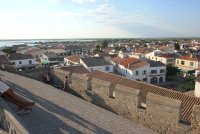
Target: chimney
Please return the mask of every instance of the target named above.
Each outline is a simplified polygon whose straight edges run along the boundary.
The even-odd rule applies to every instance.
[[[190,54],[190,58],[194,57],[193,56],[193,54]]]

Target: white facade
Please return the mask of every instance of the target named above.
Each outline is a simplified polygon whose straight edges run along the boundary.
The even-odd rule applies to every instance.
[[[115,66],[115,68],[119,74],[125,77],[132,79],[143,81],[149,83],[161,83],[166,81],[166,66],[150,67],[150,64],[143,66],[139,68],[132,70],[121,65],[119,65]]]
[[[155,67],[150,67],[150,72],[149,77],[150,83],[161,83],[166,81],[166,66],[159,66]]]
[[[80,59],[80,64],[81,64],[90,72],[97,70],[99,71],[106,72],[108,73],[113,72],[114,68],[113,70],[113,65],[97,66],[89,67],[81,60]]]
[[[195,85],[195,89],[194,93],[195,97],[200,97],[200,82],[196,81]]]
[[[15,67],[15,68],[28,67],[30,65],[36,65],[36,59],[25,59],[21,60],[13,60],[9,61],[12,62]]]

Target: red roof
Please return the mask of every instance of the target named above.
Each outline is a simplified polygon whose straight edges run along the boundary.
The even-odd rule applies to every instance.
[[[175,56],[172,54],[164,54],[162,55],[161,56],[161,57],[168,58],[173,58]]]
[[[128,66],[128,64],[136,62],[139,62],[141,60],[134,58],[127,58],[125,59],[118,64],[125,66],[124,67]]]
[[[187,60],[194,61],[200,61],[200,56],[198,55],[183,55],[185,56],[181,56],[177,59]]]

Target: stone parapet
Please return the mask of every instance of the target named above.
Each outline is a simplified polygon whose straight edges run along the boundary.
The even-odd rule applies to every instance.
[[[162,119],[169,122],[176,124],[178,124],[180,120],[180,113],[182,106],[181,107],[182,103],[180,100],[177,100],[169,98],[154,94],[150,93],[147,96],[147,104],[146,113],[152,115],[153,117],[158,119],[158,120]]]

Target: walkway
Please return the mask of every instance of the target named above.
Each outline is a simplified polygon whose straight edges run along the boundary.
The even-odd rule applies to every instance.
[[[153,134],[155,133],[140,125],[135,123],[115,114],[101,108],[67,93],[59,90],[51,86],[35,80],[29,78],[14,74],[6,72],[0,71],[0,77],[2,77],[4,81],[8,83],[12,88],[16,89],[16,92],[22,96],[36,102],[36,104],[33,108],[32,113],[25,115],[20,115],[20,120],[25,126],[29,133],[34,134],[56,134],[63,133],[61,134],[70,133],[81,133],[79,134],[86,133],[88,134],[93,133],[97,133],[101,134],[103,133],[126,134]],[[13,110],[17,110],[16,106],[9,104]]]

